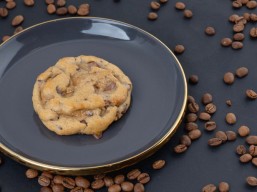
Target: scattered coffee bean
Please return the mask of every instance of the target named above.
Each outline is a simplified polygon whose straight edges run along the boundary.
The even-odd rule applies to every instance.
[[[94,180],[91,184],[91,188],[94,189],[98,190],[96,189],[102,189],[100,188],[104,187],[105,184],[103,180],[101,179],[97,179],[99,180]]]
[[[238,78],[242,78],[248,75],[248,69],[245,67],[241,67],[236,70],[236,75]]]
[[[186,145],[188,148],[191,144],[191,140],[188,135],[182,135],[180,139],[180,143]]]
[[[34,169],[28,169],[25,174],[26,174],[26,177],[30,179],[36,178],[38,175],[38,171]]]
[[[188,137],[189,136],[191,140],[195,140],[199,138],[200,138],[201,135],[201,131],[198,129],[196,129],[191,131],[188,133]]]
[[[243,145],[238,145],[236,149],[236,153],[239,155],[242,155],[246,153],[246,147]]]
[[[257,145],[257,136],[251,135],[246,138],[246,142],[250,145]]]
[[[239,49],[243,48],[243,43],[239,41],[234,41],[232,44],[232,48],[236,50]]]
[[[192,113],[197,113],[199,110],[199,105],[195,102],[191,102],[193,103],[189,103],[188,106],[188,110]]]
[[[133,169],[132,171],[128,172],[127,177],[129,180],[133,180],[137,178],[141,173],[142,172],[138,169]]]
[[[215,34],[215,29],[214,28],[209,26],[210,27],[206,27],[205,29],[205,33],[210,36],[216,35]]]
[[[247,163],[251,161],[252,160],[252,156],[249,154],[247,153],[245,154],[239,157],[241,158],[240,159],[239,158],[240,162],[245,163]]]
[[[216,105],[212,104],[214,103],[210,103],[205,106],[205,111],[210,114],[214,114],[216,111]]]
[[[109,187],[114,184],[113,178],[108,176],[105,176],[104,178],[104,182],[106,187]]]
[[[253,156],[253,157],[257,156],[257,146],[253,145],[250,145],[249,150],[249,154]]]
[[[45,171],[44,172],[43,171],[41,175],[49,178],[49,179],[53,179],[53,175],[49,172]]]
[[[243,41],[245,37],[243,33],[235,33],[233,37],[234,40],[237,41]]]
[[[234,83],[234,74],[230,72],[226,72],[228,73],[225,73],[223,79],[226,84],[230,85]]]
[[[207,185],[202,188],[202,192],[215,192],[217,188],[216,186],[212,184],[209,184]]]
[[[165,160],[158,160],[154,162],[152,166],[153,169],[157,170],[162,169],[165,165],[166,161],[165,163]]]
[[[130,182],[126,181],[121,183],[121,187],[122,191],[127,192],[131,192],[133,190],[134,186],[134,184]]]
[[[232,42],[231,38],[223,38],[221,41],[221,45],[225,47],[227,47],[231,45],[232,43]]]
[[[156,20],[158,18],[158,14],[154,12],[150,12],[148,15],[148,19],[151,20]]]
[[[90,11],[90,5],[88,4],[81,4],[78,9],[77,14],[80,16],[85,16],[89,15]]]
[[[14,17],[12,21],[12,26],[16,26],[21,24],[24,20],[24,17],[22,15],[18,15]]]
[[[32,5],[33,7],[35,3],[34,0],[25,0],[23,1],[25,5],[31,7]]]
[[[75,186],[75,180],[71,178],[67,177],[64,177],[62,183],[63,186],[69,189],[73,189]]]
[[[60,7],[56,9],[56,14],[59,15],[66,15],[68,11],[69,10],[65,7]]]
[[[189,83],[193,84],[197,84],[199,80],[198,76],[196,75],[191,75],[189,78]]]
[[[66,0],[57,0],[56,4],[58,7],[62,7],[66,5]]]
[[[15,8],[16,6],[16,2],[12,1],[6,3],[6,8],[10,10]]]
[[[184,17],[188,19],[192,18],[193,14],[191,10],[187,9],[188,10],[184,10]]]
[[[220,139],[223,141],[221,142],[226,142],[228,139],[226,133],[222,131],[218,131],[215,133],[215,137]]]
[[[140,183],[136,183],[134,186],[134,192],[144,192],[145,190],[144,185]]]
[[[226,100],[226,104],[229,106],[232,106],[232,101],[230,100]]]
[[[184,144],[180,144],[174,147],[174,152],[177,153],[182,153],[186,151],[187,150],[187,146]]]
[[[85,178],[80,176],[78,176],[75,178],[75,182],[76,186],[84,188],[88,188],[90,185],[90,181],[89,183],[88,179]]]
[[[236,123],[237,119],[235,114],[233,113],[227,113],[226,118],[226,122],[231,125]]]
[[[6,35],[2,37],[2,41],[4,42],[8,40],[10,37],[11,36]]]
[[[246,96],[250,99],[255,100],[257,98],[257,94],[254,90],[248,89],[246,91]]]
[[[229,192],[230,188],[229,184],[226,182],[221,182],[219,183],[219,187],[218,187],[220,192]]]
[[[52,4],[54,4],[54,0],[45,0],[45,2],[47,5]]]
[[[142,184],[145,184],[149,182],[150,181],[150,177],[148,173],[142,173],[137,177],[137,181]]]
[[[213,100],[213,98],[211,94],[210,93],[206,93],[202,96],[201,100],[204,105],[211,103]]]
[[[188,95],[187,100],[188,103],[192,103],[196,101],[195,100],[193,96]]]
[[[63,182],[64,177],[60,175],[56,175],[55,177],[54,175],[53,182],[56,184],[62,184]]]
[[[124,183],[125,177],[124,175],[118,175],[114,177],[114,183],[119,184],[121,184],[123,181]]]
[[[248,21],[250,21],[251,17],[250,19],[250,13],[243,13],[243,18]]]
[[[250,35],[252,38],[256,38],[257,36],[257,28],[255,27],[254,27],[250,29]]]
[[[52,187],[52,191],[55,192],[64,192],[64,188],[65,189],[63,185],[59,184],[54,184]],[[82,192],[83,192],[83,191],[82,190]]]
[[[108,188],[108,192],[120,192],[121,190],[121,186],[117,184],[115,184],[113,185]]]
[[[13,34],[16,34],[22,31],[23,31],[23,27],[21,26],[20,26],[15,29]]]
[[[247,8],[252,9],[256,8],[257,6],[257,2],[255,0],[251,0],[246,4]]]
[[[51,188],[47,187],[41,187],[40,192],[53,192]]]
[[[211,146],[217,146],[221,145],[223,141],[222,140],[221,138],[212,138],[208,140],[208,145]]]
[[[253,187],[256,187],[257,185],[257,178],[252,176],[250,176],[246,178],[246,180],[247,184]]]
[[[50,4],[47,6],[47,10],[48,14],[54,14],[56,12],[56,8],[54,4]]]
[[[242,127],[241,125],[238,129],[238,134],[242,137],[248,136],[250,134],[250,130],[249,127],[248,127],[244,125]]]
[[[230,16],[229,19],[230,22],[235,23],[235,22],[239,17],[239,15],[235,14],[234,14]]]
[[[176,2],[175,7],[175,8],[179,10],[183,10],[187,7],[186,6],[183,2]]]
[[[8,16],[8,10],[5,8],[0,8],[0,19],[1,17],[4,18]]]
[[[75,15],[77,12],[77,8],[73,5],[69,5],[68,8],[68,13],[71,15]]]
[[[228,141],[232,141],[236,140],[237,136],[235,132],[233,131],[226,131],[227,139]]]
[[[186,115],[186,118],[187,122],[195,122],[197,119],[198,118],[196,114],[194,113],[190,113]]]
[[[194,122],[188,122],[190,123],[186,123],[185,128],[187,131],[191,131],[197,129],[198,129],[198,125]]]
[[[151,9],[156,10],[160,9],[160,3],[159,3],[156,1],[152,1],[150,4]]]
[[[45,176],[42,176],[42,175],[38,177],[38,181],[39,185],[44,186],[49,186],[51,182],[49,178]]]
[[[176,45],[174,51],[176,54],[181,54],[185,51],[185,47],[182,45]]]
[[[204,126],[205,128],[205,130],[210,131],[211,131],[215,130],[217,126],[216,127],[216,122],[212,121],[207,121],[209,122],[206,122]]]
[[[211,115],[210,114],[205,112],[201,112],[199,115],[199,119],[205,121],[209,121],[211,119]]]
[[[236,0],[237,1],[233,1],[232,4],[233,8],[241,8],[242,7],[242,3],[241,2]]]
[[[253,13],[250,14],[250,19],[252,22],[256,22],[257,20],[257,14]]]
[[[244,25],[240,23],[238,23],[233,26],[233,31],[236,32],[242,32],[244,29]]]

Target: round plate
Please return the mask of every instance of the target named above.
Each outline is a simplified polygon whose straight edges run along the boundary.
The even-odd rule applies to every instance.
[[[135,163],[149,156],[163,145],[174,133],[180,122],[185,108],[187,91],[186,80],[181,66],[171,51],[158,39],[146,32],[136,27],[117,21],[99,18],[67,18],[42,23],[27,29],[13,37],[1,45],[0,50],[1,65],[0,72],[0,147],[3,152],[18,161],[28,166],[42,170],[49,170],[61,174],[94,174],[116,170]],[[32,92],[36,77],[63,57],[81,55],[93,55],[104,59],[116,65],[123,70],[125,74],[129,76],[133,84],[132,103],[126,114],[118,121],[112,124],[99,140],[87,135],[59,136],[45,128],[33,109],[32,102]]]

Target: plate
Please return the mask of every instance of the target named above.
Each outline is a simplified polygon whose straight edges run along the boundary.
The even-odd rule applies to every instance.
[[[17,161],[35,169],[52,171],[59,174],[80,175],[94,174],[116,170],[133,164],[151,155],[169,140],[180,123],[185,109],[187,92],[187,87],[184,72],[179,62],[170,50],[157,38],[137,27],[121,22],[108,19],[87,17],[88,18],[67,18],[50,21],[35,25],[14,36],[0,46],[0,56],[1,60],[0,71],[0,150]],[[33,109],[31,97],[34,84],[37,76],[48,68],[56,63],[58,59],[68,56],[78,56],[81,55],[93,55],[104,59],[118,66],[129,76],[133,84],[132,103],[126,114],[118,121],[112,124],[99,140],[87,135],[59,136],[45,128]]]

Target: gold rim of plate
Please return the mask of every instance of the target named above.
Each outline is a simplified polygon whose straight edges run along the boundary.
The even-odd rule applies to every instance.
[[[96,174],[109,172],[121,169],[132,165],[148,157],[154,153],[164,145],[173,135],[176,131],[180,124],[184,115],[187,99],[187,85],[184,71],[180,63],[174,54],[164,43],[154,36],[146,31],[140,28],[130,24],[116,20],[98,17],[69,17],[65,18],[57,19],[47,21],[33,25],[14,35],[0,45],[1,46],[15,37],[19,34],[24,32],[35,27],[48,23],[54,22],[62,20],[77,19],[99,19],[116,22],[127,26],[135,29],[148,35],[156,40],[162,44],[170,53],[175,59],[181,71],[183,77],[184,83],[184,98],[182,107],[178,116],[175,122],[167,133],[158,141],[153,145],[147,149],[133,156],[126,159],[109,164],[99,165],[101,166],[83,167],[67,167],[52,165],[47,164],[38,162],[30,159],[19,154],[5,146],[4,144],[0,143],[0,149],[3,153],[16,161],[29,167],[43,171],[49,171],[57,174],[68,175],[92,175]]]

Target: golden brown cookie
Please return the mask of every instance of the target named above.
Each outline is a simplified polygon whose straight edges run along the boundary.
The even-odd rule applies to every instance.
[[[34,108],[39,117],[48,129],[55,132],[59,135],[86,134],[100,135],[114,121],[118,120],[125,113],[129,106],[131,98],[132,84],[128,77],[116,66],[100,58],[92,56],[81,56],[77,57],[66,57],[61,59],[54,65],[38,76],[34,87],[32,99]]]

